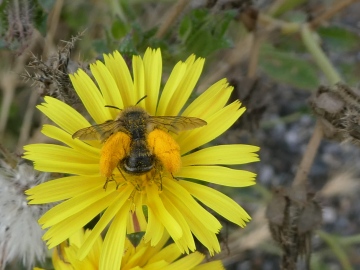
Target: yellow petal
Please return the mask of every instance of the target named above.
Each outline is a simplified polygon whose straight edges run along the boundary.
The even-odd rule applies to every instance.
[[[85,164],[87,163],[82,164],[65,162],[61,162],[56,160],[50,160],[46,162],[34,162],[34,168],[39,171],[48,172],[55,172],[71,174],[75,174],[93,176],[99,176],[99,165],[98,163],[94,164]]]
[[[38,204],[49,203],[64,200],[75,196],[81,193],[86,191],[103,185],[104,181],[103,177],[95,176],[97,177],[85,176],[70,176],[49,181],[33,187],[25,192],[28,196],[29,204]]]
[[[124,264],[125,258],[123,258],[123,261],[121,269],[134,269],[132,268],[143,264],[140,263],[141,258],[146,255],[148,248],[143,246],[142,247],[138,246],[137,248],[136,246],[136,252],[133,254],[128,254],[130,255],[127,259],[126,264]],[[129,250],[125,253],[130,253]],[[131,250],[131,247],[130,248]]]
[[[157,219],[151,208],[148,208],[148,224],[144,237],[144,242],[146,242],[150,241],[151,246],[155,246],[158,244],[162,237],[164,233],[164,226],[158,218]]]
[[[187,181],[180,181],[179,184],[183,186],[192,195],[207,206],[228,220],[242,227],[246,226],[246,222],[250,221],[251,217],[247,214],[245,210],[233,200],[227,196],[220,192],[212,188],[206,186],[191,182]]]
[[[250,145],[232,144],[234,145],[222,145],[210,147],[203,149],[182,157],[182,166],[197,165],[210,165],[215,164],[222,165],[229,165],[242,164],[259,161],[258,154],[254,153],[259,150],[259,147]]]
[[[114,199],[114,203],[109,206],[98,221],[88,237],[84,242],[78,253],[79,259],[82,260],[91,249],[100,234],[124,205],[128,201],[130,196],[134,189],[130,185],[118,193],[117,197]]]
[[[248,171],[231,169],[226,167],[216,166],[190,166],[184,167],[176,174],[176,177],[183,178],[189,178],[196,179],[225,186],[240,187],[245,187],[250,186],[255,184],[255,180],[256,174]]]
[[[148,202],[147,204],[149,209],[151,209],[156,219],[160,220],[161,224],[162,223],[173,239],[179,239],[181,238],[183,234],[182,230],[180,226],[170,213],[167,211],[160,198],[159,195],[158,187],[155,185],[148,185],[146,189],[148,198]]]
[[[162,237],[161,239],[156,246],[150,246],[144,241],[141,242],[140,245],[146,248],[146,253],[142,256],[141,257],[139,261],[139,265],[151,264],[157,262],[153,259],[159,251],[163,248],[168,241],[169,239],[169,234],[166,232],[164,232]]]
[[[163,260],[169,263],[172,263],[182,255],[178,248],[175,244],[170,244],[158,252],[152,257],[150,262],[162,261]],[[184,268],[182,269],[186,269],[188,268]]]
[[[205,118],[204,119],[209,117],[224,107],[228,101],[233,90],[233,87],[229,87],[226,79],[222,79],[215,83],[211,86],[198,97],[186,108],[182,114],[184,116],[196,117],[201,118]]]
[[[54,98],[46,96],[44,98],[45,102],[36,107],[55,123],[63,129],[70,134],[74,133],[78,130],[90,126],[90,123],[79,113],[74,109],[68,105]]]
[[[115,80],[117,85],[117,89],[119,89],[123,101],[124,107],[130,106],[136,103],[133,83],[129,69],[125,61],[119,52],[115,51],[113,55],[109,54],[110,55],[104,54],[105,63],[110,72]]]
[[[99,235],[92,248],[88,255],[88,258],[90,258],[93,264],[93,265],[98,266],[102,249],[103,241],[101,235]],[[86,240],[89,236],[90,238],[90,230],[86,230],[86,234],[85,238]],[[79,258],[78,254],[79,250],[77,253],[77,257]],[[98,270],[98,267],[97,268]]]
[[[45,162],[49,161],[47,160],[64,162],[65,161],[71,163],[76,163],[95,164],[99,162],[99,157],[90,156],[90,155],[86,156],[82,153],[72,148],[67,147],[58,145],[48,144],[31,144],[24,147],[25,152],[23,157],[30,160],[38,161],[36,163]]]
[[[134,84],[135,102],[139,101],[141,98],[145,96],[145,88],[144,67],[143,62],[140,56],[138,56],[134,55],[133,58],[132,62],[133,68]],[[140,107],[145,108],[145,101],[141,101],[139,104]]]
[[[101,124],[108,120],[112,119],[109,109],[105,107],[105,103],[104,99],[99,90],[91,79],[83,70],[79,69],[76,73],[69,75],[71,81],[78,95],[82,101],[86,109],[97,124]]]
[[[226,131],[242,114],[245,110],[245,108],[240,108],[239,110],[240,104],[237,100],[231,104],[225,107],[208,118],[202,119],[207,121],[208,125],[189,131],[183,132],[178,136],[177,140],[181,148],[181,154],[186,153],[193,149],[198,147],[211,141]]]
[[[96,63],[90,65],[91,71],[100,89],[106,105],[114,106],[122,110],[124,107],[119,90],[118,91],[117,85],[113,77],[110,72],[104,64],[100,61],[96,61]],[[111,113],[113,120],[119,113],[119,111],[115,109],[107,108]]]
[[[49,248],[52,248],[64,241],[77,231],[83,227],[89,222],[97,215],[103,211],[108,205],[112,204],[114,199],[116,199],[116,193],[114,192],[108,196],[101,199],[90,205],[81,211],[76,214],[69,217],[64,220],[58,219],[56,224],[50,228],[43,236],[43,240],[48,240],[47,243]]]
[[[192,270],[210,270],[208,269],[215,270],[225,270],[225,268],[222,263],[221,261],[214,261],[210,262],[204,263],[200,265],[193,268]]]
[[[182,62],[178,62],[173,69],[165,85],[160,98],[158,107],[156,115],[168,115],[170,114],[166,114],[168,105],[173,96],[174,93],[178,87],[182,80],[185,74],[187,68],[186,64]]]
[[[178,181],[171,180],[164,178],[169,181],[163,181],[163,190],[169,192],[167,196],[173,203],[175,198],[187,207],[190,212],[197,218],[195,219],[201,220],[202,226],[212,232],[217,233],[219,232],[222,226],[218,220],[201,206],[190,194],[190,193],[179,184]],[[184,215],[186,214],[179,209],[179,210]]]
[[[221,225],[212,215],[203,209],[199,211],[197,208],[201,207],[191,196],[187,191],[178,184],[174,184],[170,191],[165,189],[172,185],[168,184],[164,186],[164,192],[169,192],[168,197],[176,208],[182,213],[186,220],[191,230],[195,236],[209,251],[212,256],[216,252],[220,252],[220,245],[218,240],[214,232],[219,232]],[[212,220],[216,220],[215,224]],[[186,194],[186,196],[180,196]]]
[[[148,48],[145,53],[143,60],[144,64],[145,86],[145,90],[147,97],[145,100],[146,108],[147,112],[151,115],[155,115],[158,101],[159,91],[161,81],[162,71],[162,61],[160,48],[155,50]]]
[[[39,220],[39,224],[44,224],[42,228],[46,228],[52,226],[60,221],[80,212],[84,211],[84,209],[102,199],[107,197],[109,201],[116,199],[117,192],[114,191],[106,192],[100,187],[96,187],[86,191],[54,207],[45,213]]]
[[[196,245],[189,226],[184,216],[173,204],[170,197],[169,199],[166,193],[163,194],[162,195],[162,199],[167,209],[173,216],[177,221],[181,227],[183,232],[183,237],[177,241],[175,241],[177,247],[181,253],[189,253],[189,249],[191,251],[195,251],[196,249]]]
[[[204,260],[205,256],[202,254],[198,252],[194,252],[196,253],[193,253],[184,257],[173,263],[164,268],[164,270],[176,270],[191,269],[199,264]]]
[[[54,139],[62,142],[79,152],[83,154],[85,156],[90,156],[98,159],[100,155],[100,151],[99,147],[95,147],[91,146],[87,143],[81,141],[77,139],[73,139],[71,135],[63,130],[57,127],[51,125],[47,125],[45,124],[42,129],[42,133],[47,136]]]
[[[183,107],[189,98],[201,74],[203,66],[205,61],[202,57],[195,60],[195,55],[191,55],[186,62],[186,71],[182,79],[173,94],[166,108],[165,115],[178,115],[180,111]]]
[[[142,268],[141,267],[137,267],[130,269],[133,270],[152,270],[165,269],[165,268],[169,263],[165,261],[160,261],[150,264],[148,264]]]
[[[120,268],[123,255],[126,236],[126,229],[127,217],[130,207],[131,202],[127,200],[127,202],[116,215],[105,237],[101,257],[100,256],[99,270],[119,270]]]

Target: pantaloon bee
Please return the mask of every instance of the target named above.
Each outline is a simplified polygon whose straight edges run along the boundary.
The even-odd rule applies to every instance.
[[[130,106],[121,111],[115,120],[110,120],[98,125],[95,125],[79,130],[73,134],[72,138],[78,138],[82,140],[101,140],[103,143],[100,159],[100,173],[107,178],[104,188],[106,188],[107,183],[112,176],[115,168],[117,167],[121,174],[125,173],[135,175],[143,175],[160,165],[168,171],[172,175],[180,169],[181,163],[180,150],[178,144],[168,132],[172,132],[176,133],[181,131],[194,129],[208,124],[204,120],[194,117],[172,116],[150,116],[143,108],[136,106]]]

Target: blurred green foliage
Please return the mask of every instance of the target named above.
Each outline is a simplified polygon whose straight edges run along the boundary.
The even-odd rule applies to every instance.
[[[302,54],[298,54],[295,52],[288,52],[277,49],[273,47],[268,44],[264,44],[261,50],[259,63],[262,70],[269,76],[276,81],[283,82],[295,87],[310,90],[314,90],[319,84],[318,76],[319,72],[312,64],[310,60],[306,59]]]
[[[230,22],[236,17],[236,11],[232,10],[223,12],[218,14],[212,14],[209,10],[203,9],[195,9],[185,15],[180,23],[178,31],[181,44],[186,51],[190,51],[201,57],[206,57],[218,50],[231,47],[233,43],[231,39],[226,35]]]

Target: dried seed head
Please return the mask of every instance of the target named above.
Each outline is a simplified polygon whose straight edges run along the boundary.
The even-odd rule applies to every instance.
[[[6,264],[14,260],[21,260],[23,265],[31,269],[34,265],[36,261],[43,261],[46,255],[47,249],[45,244],[42,240],[43,231],[40,227],[37,221],[43,213],[48,210],[49,206],[45,205],[28,205],[24,191],[35,185],[43,182],[48,179],[48,173],[37,173],[31,165],[27,164],[24,160],[13,156],[13,160],[17,160],[15,165],[0,159],[0,268],[5,267]]]
[[[276,190],[272,199],[269,203],[266,212],[266,216],[269,221],[269,226],[272,237],[279,245],[283,249],[282,269],[294,269],[298,261],[299,257],[305,255],[307,265],[309,263],[311,248],[311,239],[312,231],[319,227],[322,221],[322,215],[320,206],[314,199],[313,193],[306,192],[306,188],[296,187],[286,189],[280,189]]]
[[[360,93],[358,89],[353,89],[342,83],[339,83],[332,87],[320,86],[317,92],[310,98],[309,103],[314,113],[318,118],[322,125],[325,137],[329,139],[341,142],[350,142],[360,146]]]
[[[60,100],[72,106],[81,103],[79,98],[76,93],[69,78],[68,74],[75,72],[79,65],[70,60],[71,51],[74,46],[76,41],[80,39],[82,33],[79,33],[63,46],[58,49],[57,53],[49,57],[47,61],[44,62],[33,54],[33,56],[28,66],[35,71],[33,75],[28,72],[22,75],[25,79],[30,79],[34,81],[36,87],[38,87],[41,96],[51,96]]]

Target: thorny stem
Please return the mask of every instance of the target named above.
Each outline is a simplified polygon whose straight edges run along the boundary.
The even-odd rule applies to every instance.
[[[179,0],[172,8],[168,14],[164,16],[166,16],[164,23],[162,23],[156,34],[156,37],[159,38],[163,37],[171,26],[180,15],[182,11],[183,11],[190,1],[191,0]]]
[[[359,0],[343,0],[341,1],[335,1],[334,5],[331,6],[331,8],[316,18],[311,22],[310,23],[310,27],[314,29],[315,28],[319,26],[322,22],[328,20],[335,15],[340,11],[348,6],[354,2]]]

